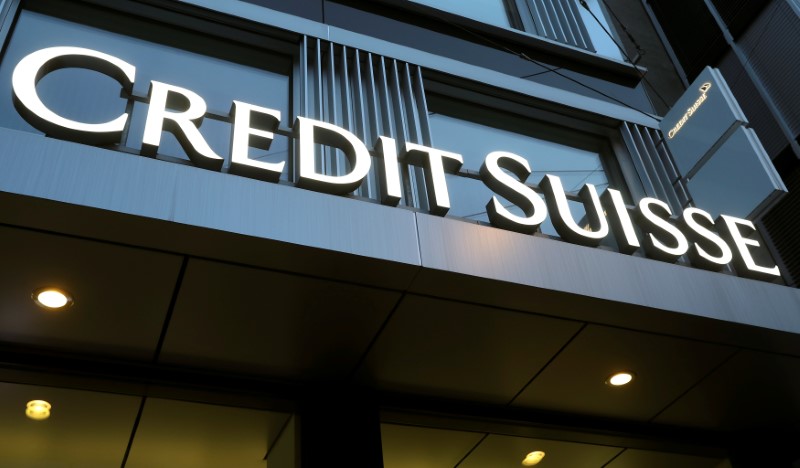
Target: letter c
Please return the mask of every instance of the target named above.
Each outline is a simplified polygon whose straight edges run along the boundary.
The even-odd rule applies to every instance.
[[[58,115],[48,108],[41,100],[36,91],[36,85],[45,76],[54,70],[71,67],[85,68],[103,73],[117,80],[124,89],[131,91],[135,77],[135,67],[127,62],[107,54],[88,49],[76,47],[51,47],[34,52],[24,57],[15,67],[12,77],[12,84],[15,107],[25,120],[33,126],[49,135],[64,139],[90,144],[111,144],[119,142],[128,117],[125,113],[110,121],[102,123],[86,123],[74,121]]]

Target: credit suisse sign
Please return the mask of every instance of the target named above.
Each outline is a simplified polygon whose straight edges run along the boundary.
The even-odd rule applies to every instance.
[[[595,186],[587,183],[579,191],[591,229],[581,226],[572,215],[561,179],[553,175],[545,175],[538,184],[541,194],[525,184],[532,171],[528,161],[519,155],[496,150],[486,155],[479,176],[489,188],[521,209],[524,215],[512,213],[494,196],[488,201],[487,210],[491,224],[497,227],[529,234],[535,233],[549,214],[558,233],[565,241],[595,247],[613,230],[620,252],[628,254],[642,248],[648,257],[672,263],[685,254],[695,267],[718,271],[731,262],[740,275],[769,280],[781,275],[777,267],[756,264],[752,250],[761,246],[749,236],[756,228],[749,220],[723,215],[714,220],[709,213],[693,206],[675,214],[664,201],[644,197],[633,210],[627,207],[620,191],[610,188],[599,194]],[[119,143],[129,117],[127,112],[107,122],[89,123],[70,120],[50,110],[37,95],[36,83],[55,69],[74,67],[90,69],[114,78],[129,93],[136,78],[136,67],[118,58],[98,51],[75,47],[52,47],[33,52],[22,59],[13,72],[12,83],[15,108],[30,124],[51,136],[93,145]],[[298,116],[292,128],[296,143],[297,186],[330,194],[348,194],[358,188],[371,169],[372,157],[367,145],[347,130],[328,123]],[[142,155],[156,155],[164,131],[173,133],[195,166],[215,171],[222,169],[224,159],[210,148],[198,128],[207,108],[203,98],[191,90],[151,80],[148,99],[149,105],[143,136]],[[464,161],[460,154],[412,143],[399,148],[395,139],[382,136],[374,143],[372,153],[380,159],[381,203],[396,206],[402,197],[399,162],[420,166],[424,171],[431,213],[444,216],[451,207],[445,174],[458,171]],[[250,147],[267,148],[282,117],[279,111],[233,100],[230,113],[232,129],[229,172],[273,182],[279,180],[287,162],[264,162],[248,158]],[[330,175],[319,172],[315,164],[316,148],[321,144],[342,150],[350,162],[350,172],[340,175]],[[182,110],[175,110],[171,103],[183,102]]]

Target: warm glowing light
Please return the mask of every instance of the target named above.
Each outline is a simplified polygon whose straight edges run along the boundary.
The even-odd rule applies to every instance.
[[[527,454],[525,458],[523,459],[522,464],[524,466],[532,466],[536,465],[541,462],[545,455],[545,452],[541,451],[535,451]]]
[[[628,372],[619,372],[609,377],[606,383],[612,386],[621,386],[625,385],[629,383],[633,380],[633,374]]]
[[[49,309],[60,309],[68,306],[72,304],[72,299],[69,294],[61,290],[53,288],[46,288],[35,291],[33,294],[34,301],[40,306]]]
[[[28,402],[25,413],[28,418],[38,421],[48,419],[50,416],[51,404],[46,401],[42,400],[33,400]]]
[[[712,85],[709,81],[701,85],[699,89],[701,95],[693,105],[687,109],[686,113],[682,117],[668,133],[668,138],[671,139],[678,133],[685,124],[707,99],[707,93]]]

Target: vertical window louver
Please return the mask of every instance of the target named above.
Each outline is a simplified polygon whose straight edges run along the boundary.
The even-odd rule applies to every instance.
[[[371,147],[381,135],[396,139],[399,150],[408,142],[430,146],[430,134],[421,71],[418,66],[315,38],[305,37],[301,48],[300,73],[299,114],[334,124],[350,131]],[[401,168],[403,176],[404,192],[402,203],[425,209],[427,205],[421,168],[403,164]],[[339,175],[349,170],[346,157],[331,148],[318,148],[318,167],[331,175]],[[375,161],[371,173],[356,195],[370,198],[378,198],[380,181],[376,171],[379,161]]]

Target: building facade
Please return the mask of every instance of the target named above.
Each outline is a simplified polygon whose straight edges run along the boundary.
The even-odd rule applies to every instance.
[[[660,26],[662,37],[669,46],[677,72],[686,83],[694,79],[705,65],[717,66],[725,77],[786,185],[790,192],[779,203],[761,217],[765,231],[775,246],[778,258],[786,272],[787,283],[796,287],[800,278],[798,266],[798,247],[791,230],[791,213],[796,212],[798,205],[797,191],[798,169],[800,126],[797,115],[798,98],[794,90],[795,80],[791,79],[799,63],[795,60],[800,22],[800,5],[793,1],[781,2],[760,1],[742,2],[646,2],[652,20]],[[691,27],[677,27],[686,18],[686,11],[691,11]]]
[[[744,98],[724,59],[688,61],[677,49],[671,3],[550,0],[371,0],[4,0],[1,7],[0,110],[0,325],[0,466],[165,467],[503,467],[792,467],[799,461],[800,307],[791,243],[791,190],[796,133],[780,147],[766,132],[774,130]],[[717,119],[710,109],[739,101],[748,118],[727,126],[689,172],[661,130],[682,93],[697,104],[673,128],[685,135],[710,130]],[[754,157],[722,168],[756,167],[743,175],[731,169],[714,172],[734,135],[750,131]],[[750,78],[754,64],[736,54],[736,41],[761,27],[758,18],[724,37]],[[705,64],[721,68],[723,79],[692,92]],[[777,0],[758,10],[760,16],[796,4]],[[46,305],[49,289],[64,293],[66,304]]]

